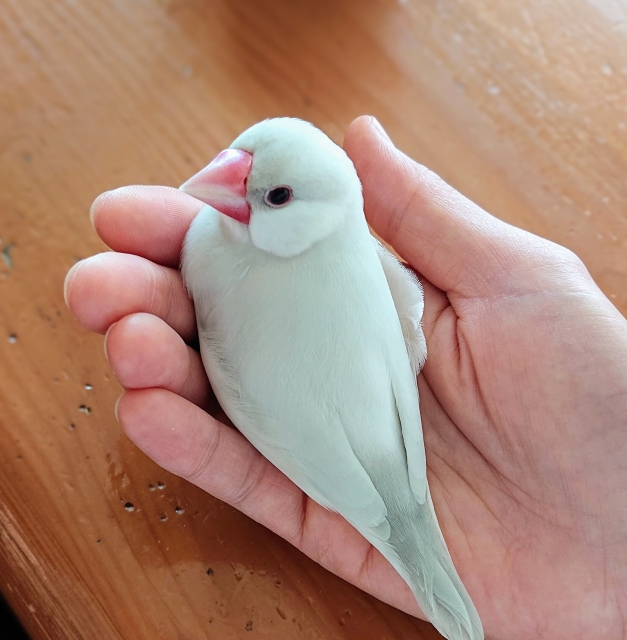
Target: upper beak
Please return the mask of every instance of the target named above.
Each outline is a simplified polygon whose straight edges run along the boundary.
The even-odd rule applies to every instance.
[[[248,224],[250,219],[250,206],[246,198],[246,182],[252,166],[252,154],[238,149],[227,149],[218,154],[212,162],[182,185],[180,190],[210,205],[222,213],[244,224]]]

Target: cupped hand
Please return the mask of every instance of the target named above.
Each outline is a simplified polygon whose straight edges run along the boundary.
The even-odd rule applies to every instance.
[[[566,249],[496,220],[396,149],[374,120],[363,117],[351,124],[344,145],[362,179],[368,223],[417,271],[426,289],[424,327],[430,357],[419,380],[430,486],[441,526],[455,563],[481,615],[488,639],[622,640],[627,621],[627,322],[596,286],[579,259]],[[415,615],[422,615],[408,587],[387,562],[346,521],[314,503],[254,449],[237,431],[225,425],[193,343],[197,335],[193,310],[178,271],[180,249],[189,224],[202,204],[172,188],[132,187],[106,193],[93,204],[92,218],[100,237],[114,250],[77,263],[66,277],[66,299],[81,324],[106,336],[106,352],[114,372],[126,390],[117,407],[117,416],[129,437],[160,465],[232,505],[280,535],[333,572],[388,603]]]

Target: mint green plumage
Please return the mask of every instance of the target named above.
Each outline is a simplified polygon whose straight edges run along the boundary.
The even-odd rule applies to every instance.
[[[254,161],[246,184],[251,213],[249,225],[233,220],[206,206],[192,223],[185,242],[182,265],[185,282],[195,302],[203,361],[216,395],[228,416],[252,444],[316,502],[343,515],[387,558],[412,589],[425,614],[449,640],[482,640],[483,634],[480,618],[454,567],[438,524],[428,488],[416,376],[426,357],[426,346],[420,323],[424,300],[418,281],[370,235],[364,216],[361,186],[350,159],[319,130],[297,119],[278,119],[262,122],[243,133],[231,146],[251,153]],[[288,185],[293,191],[293,200],[280,209],[264,205],[264,192],[276,185]]]

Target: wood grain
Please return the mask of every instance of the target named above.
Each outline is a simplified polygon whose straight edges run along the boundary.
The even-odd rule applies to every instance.
[[[255,0],[58,0],[0,0],[0,482],[0,587],[33,638],[167,639],[234,638],[436,638],[432,628],[378,602],[332,576],[273,535],[197,489],[157,468],[124,437],[112,413],[119,390],[103,358],[102,339],[79,328],[62,301],[62,279],[75,261],[104,249],[91,228],[87,211],[97,193],[128,183],[180,184],[250,124],[268,116],[291,115],[311,120],[340,142],[347,124],[360,113],[374,113],[401,147],[497,216],[572,248],[582,257],[598,283],[624,313],[627,309],[627,7],[623,0],[527,0],[518,4],[505,0]]]

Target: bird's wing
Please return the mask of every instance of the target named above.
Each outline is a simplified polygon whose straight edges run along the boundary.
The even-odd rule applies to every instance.
[[[399,262],[395,256],[391,253],[377,240],[373,237],[381,264],[386,277],[399,318],[411,363],[416,373],[420,371],[427,357],[427,347],[421,324],[424,307],[423,289],[419,281],[413,273]]]
[[[387,520],[387,508],[370,477],[354,453],[341,421],[341,417],[337,412],[314,401],[306,406],[299,406],[286,399],[281,408],[282,418],[273,417],[263,410],[260,402],[251,399],[221,355],[218,341],[209,339],[206,333],[201,338],[201,349],[206,368],[217,396],[230,419],[255,447],[307,494],[324,507],[339,512],[357,528],[368,531],[381,540],[388,540],[390,533],[390,526]]]
[[[425,362],[427,353],[426,343],[421,324],[424,305],[422,286],[414,274],[406,268],[377,240],[373,238],[392,296],[397,311],[410,361],[414,374],[419,372]],[[427,489],[426,460],[416,381],[396,370],[390,371],[394,396],[401,425],[406,452],[410,482],[413,494],[420,505],[425,503]]]
[[[404,375],[398,371],[391,371],[392,386],[396,407],[401,425],[403,440],[406,454],[409,479],[413,495],[417,502],[422,505],[426,501],[427,487],[426,458],[419,404],[418,391],[415,377]]]

